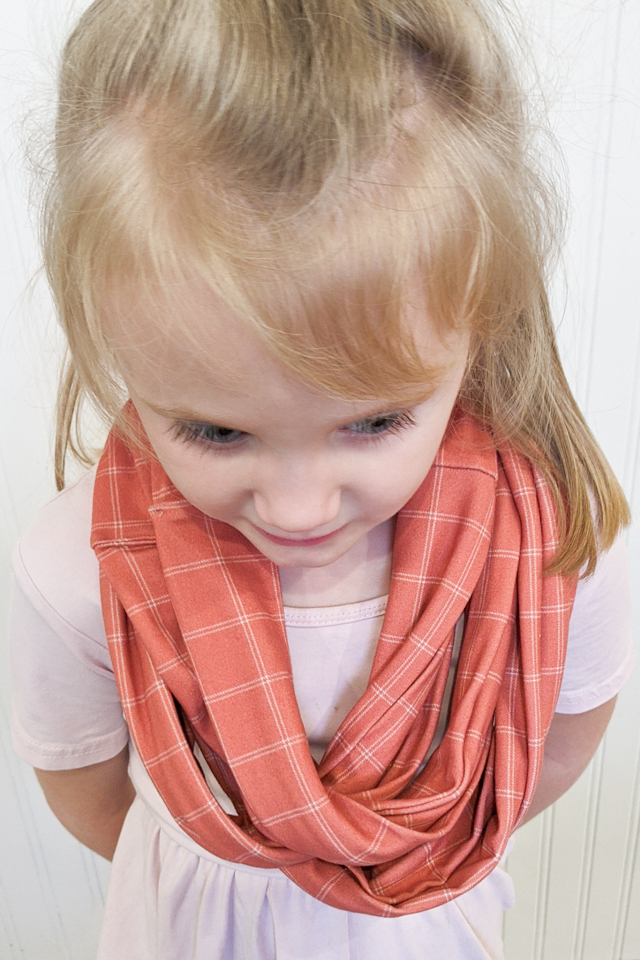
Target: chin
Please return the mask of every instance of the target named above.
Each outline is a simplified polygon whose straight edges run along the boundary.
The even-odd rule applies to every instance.
[[[282,559],[273,557],[269,559],[279,567],[288,569],[303,568],[315,568],[329,565],[342,556],[342,553],[337,556],[332,556],[324,559],[307,557],[303,558]]]
[[[252,541],[253,545],[268,559],[279,567],[293,569],[298,567],[315,568],[330,565],[345,555],[354,544],[348,543],[343,545],[331,544],[306,547],[288,547],[269,544],[262,545]]]
[[[304,549],[300,548],[282,548],[282,551],[267,552],[254,544],[265,556],[279,567],[291,569],[299,567],[306,567],[310,568],[326,566],[341,558],[347,551],[343,550],[321,555],[319,550],[311,548]]]

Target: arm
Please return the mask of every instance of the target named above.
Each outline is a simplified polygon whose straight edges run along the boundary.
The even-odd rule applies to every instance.
[[[582,714],[569,714],[555,713],[545,742],[543,763],[541,772],[532,802],[522,822],[526,823],[554,802],[570,788],[587,766],[596,751],[612,715],[616,700],[615,697],[599,706]]]
[[[128,776],[128,746],[119,753],[106,761],[75,769],[52,771],[34,770],[52,811],[65,828],[82,843],[108,860],[112,859],[125,816],[135,796],[134,788]]]

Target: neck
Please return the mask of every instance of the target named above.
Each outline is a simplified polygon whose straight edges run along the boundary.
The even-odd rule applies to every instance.
[[[347,604],[372,599],[385,595],[389,590],[395,522],[394,517],[369,531],[348,552],[333,563],[320,567],[279,568],[283,603],[288,606],[308,607]]]

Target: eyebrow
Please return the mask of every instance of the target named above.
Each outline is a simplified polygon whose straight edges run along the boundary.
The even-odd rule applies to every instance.
[[[204,416],[186,408],[164,408],[152,402],[145,398],[141,397],[139,399],[156,414],[168,419],[181,420],[198,423],[210,423],[216,425],[224,425],[216,419]]]
[[[404,402],[396,403],[391,402],[387,405],[383,405],[379,402],[355,416],[349,420],[342,418],[336,421],[336,425],[344,425],[382,415],[405,410],[409,410],[430,399],[437,390],[441,384],[438,383],[415,393]],[[141,396],[138,398],[156,414],[168,419],[219,426],[227,428],[240,429],[225,417],[220,418],[204,415],[186,407],[163,407]]]
[[[140,400],[155,413],[164,418],[181,421],[219,426],[231,429],[240,429],[224,416],[220,418],[203,415],[187,408],[164,408],[141,397]],[[369,419],[374,417],[410,409],[427,400],[431,394],[411,403],[385,406],[376,405],[360,413],[356,413],[351,419],[340,418],[336,420],[336,426],[343,425]]]

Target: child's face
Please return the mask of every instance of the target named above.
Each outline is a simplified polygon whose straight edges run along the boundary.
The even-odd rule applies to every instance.
[[[409,410],[390,409],[381,403],[354,402],[329,396],[297,380],[266,351],[256,336],[212,292],[194,281],[172,290],[171,301],[158,297],[120,305],[114,313],[114,345],[133,401],[154,451],[172,482],[188,501],[210,516],[236,528],[267,557],[281,567],[323,567],[346,555],[362,538],[394,516],[423,482],[437,452],[461,383],[467,355],[467,337],[460,336],[445,346],[415,307],[410,320],[421,327],[420,344],[429,363],[443,364],[448,372],[430,397]],[[176,303],[197,344],[177,331],[169,337],[157,335],[153,324],[159,310],[176,312]]]

